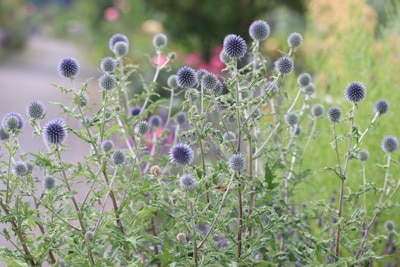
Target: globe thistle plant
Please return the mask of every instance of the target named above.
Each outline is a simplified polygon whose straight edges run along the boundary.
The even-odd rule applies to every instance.
[[[240,153],[236,153],[238,154],[233,154],[229,159],[228,164],[229,168],[235,171],[241,171],[245,168],[247,163],[246,159],[244,155]]]
[[[10,136],[5,130],[4,128],[0,127],[0,140],[3,141],[8,140]]]
[[[233,58],[240,58],[244,57],[247,51],[247,45],[244,39],[240,36],[232,34],[230,34],[225,37],[223,45],[223,49],[228,57]]]
[[[116,85],[116,80],[115,76],[111,74],[105,73],[99,79],[99,84],[101,88],[105,90],[109,90],[113,89]]]
[[[269,37],[270,33],[270,29],[269,25],[266,21],[262,20],[258,20],[251,23],[251,24],[249,28],[249,34],[252,39],[256,41],[263,41]]]
[[[312,76],[308,73],[302,73],[298,76],[297,81],[297,82],[300,87],[304,87],[308,85],[312,82]]]
[[[225,50],[221,50],[219,57],[221,61],[225,64],[229,64],[233,60],[231,56],[230,58]]]
[[[171,88],[174,89],[178,88],[177,77],[177,75],[175,74],[171,75],[170,75],[167,81],[167,85]]]
[[[196,181],[193,175],[189,174],[184,174],[180,176],[179,181],[180,186],[182,190],[187,191],[191,191],[195,189],[196,185]]]
[[[389,220],[384,223],[384,227],[387,232],[392,233],[395,229],[395,225],[394,221],[390,220]]]
[[[381,99],[377,101],[376,102],[374,106],[374,111],[380,115],[386,114],[389,109],[389,105],[388,101],[384,100],[385,99]]]
[[[202,76],[201,81],[201,85],[203,88],[204,89],[211,92],[214,92],[214,90],[217,86],[219,80],[218,79],[216,75],[212,73],[209,72]]]
[[[286,56],[284,56],[275,61],[275,70],[279,73],[284,74],[282,75],[287,75],[294,69],[294,65],[293,61],[290,57]]]
[[[163,123],[163,120],[161,116],[157,115],[153,115],[149,118],[149,122],[151,126],[151,127],[156,128],[161,127]]]
[[[309,84],[301,88],[301,92],[306,95],[311,95],[315,93],[316,89],[314,84],[313,83],[309,83]]]
[[[314,116],[316,118],[321,118],[324,114],[324,106],[321,104],[314,104],[311,108],[311,112],[312,116]]]
[[[45,109],[44,104],[40,101],[33,101],[29,103],[26,108],[26,112],[29,117],[33,119],[41,119],[44,117],[45,113]]]
[[[108,152],[112,150],[114,146],[113,142],[112,141],[107,139],[108,140],[104,140],[101,144],[101,148],[104,152]]]
[[[53,177],[47,176],[43,179],[43,184],[45,188],[45,189],[50,190],[55,188],[56,186],[56,181]]]
[[[129,47],[127,43],[122,41],[120,41],[116,43],[113,48],[113,51],[116,56],[119,57],[125,56],[128,52],[129,51]]]
[[[85,239],[89,241],[92,241],[94,238],[94,232],[90,231],[87,231],[85,234]]]
[[[302,45],[303,39],[302,35],[300,33],[294,32],[288,36],[287,42],[289,46],[289,47],[294,48],[298,48]]]
[[[177,83],[179,87],[186,88],[194,87],[195,86],[197,82],[197,78],[196,73],[193,68],[186,66],[184,66],[177,71]]]
[[[12,168],[12,172],[15,173],[13,174],[19,177],[22,177],[28,174],[28,167],[26,163],[24,162],[16,162]]]
[[[120,165],[124,164],[126,160],[126,156],[124,151],[119,149],[115,151],[114,152],[111,156],[111,160],[114,165]]]
[[[358,155],[358,159],[363,162],[364,162],[368,160],[370,155],[368,151],[369,150],[364,149],[360,151],[359,151]]]
[[[393,136],[387,136],[383,138],[381,145],[383,151],[389,154],[393,153],[394,152],[398,149],[399,143],[397,138]]]
[[[144,120],[141,121],[140,121],[136,124],[135,128],[135,132],[138,134],[143,135],[149,132],[150,132],[151,126],[149,122]]]
[[[129,45],[129,39],[124,35],[120,33],[116,33],[118,34],[114,34],[109,40],[109,47],[111,51],[114,51],[114,47],[116,43],[121,42],[127,43],[126,44],[128,47]]]
[[[179,125],[184,125],[182,124],[186,123],[187,119],[187,115],[185,113],[181,112],[177,114],[174,120],[175,123]]]
[[[133,107],[131,110],[131,114],[132,116],[136,116],[140,114],[141,112],[141,107],[137,106]]]
[[[198,99],[200,95],[199,91],[197,89],[193,88],[189,88],[186,92],[184,96],[192,101],[194,101]]]
[[[79,74],[80,70],[80,65],[78,61],[75,58],[71,57],[65,57],[67,58],[63,58],[58,64],[58,72],[60,76],[67,78],[73,78],[77,76]]]
[[[362,100],[363,100],[366,95],[366,90],[363,84],[362,84],[358,82],[353,82],[349,84],[348,84],[345,90],[345,95],[346,99],[350,102],[356,103],[361,101]]]
[[[67,131],[66,126],[63,120],[59,119],[54,119],[46,124],[43,129],[43,134],[44,138],[48,143],[55,144],[61,144],[65,139],[67,135]]]
[[[100,67],[103,72],[110,72],[108,73],[114,72],[117,66],[117,62],[114,58],[110,57],[107,57],[103,58],[100,64]]]
[[[3,118],[2,123],[3,129],[5,129],[8,133],[15,132],[22,129],[24,125],[24,120],[20,113],[14,112],[9,112],[11,113],[7,113]]]
[[[296,111],[292,111],[288,113],[285,116],[285,120],[288,125],[292,126],[296,125],[299,121],[300,118]]]
[[[178,144],[177,144],[171,148],[170,153],[170,159],[172,163],[176,163],[180,165],[186,165],[190,164],[193,160],[194,159],[194,155],[192,150],[188,145],[182,143]]]
[[[340,121],[341,120],[342,112],[340,108],[335,106],[333,107],[331,107],[327,112],[327,117],[330,122],[336,123]]]
[[[230,131],[226,132],[222,135],[222,137],[223,141],[226,142],[231,142],[236,140],[236,134],[234,132]]]
[[[160,34],[157,34],[153,37],[152,42],[153,46],[157,49],[161,49],[165,47],[167,45],[168,39],[166,35],[162,33],[158,33]]]

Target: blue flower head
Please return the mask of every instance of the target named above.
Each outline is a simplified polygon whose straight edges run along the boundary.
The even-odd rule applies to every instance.
[[[177,114],[174,120],[175,123],[181,125],[183,125],[187,120],[187,115],[185,113],[181,112]]]
[[[22,129],[24,125],[24,120],[22,116],[18,113],[14,112],[10,112],[5,115],[2,121],[2,126],[8,133],[15,132]]]
[[[56,181],[53,177],[47,176],[43,179],[43,184],[46,189],[50,190],[55,188],[56,186]]]
[[[228,162],[229,168],[235,171],[240,171],[244,169],[245,168],[247,163],[246,160],[245,156],[239,153],[237,154],[233,154],[230,158]]]
[[[172,163],[176,163],[182,165],[187,165],[191,163],[193,161],[194,155],[192,150],[188,145],[180,143],[181,144],[176,144],[175,147],[174,145],[170,151],[170,159]]]
[[[247,45],[244,39],[240,36],[233,34],[229,34],[224,38],[223,49],[228,57],[233,58],[241,58],[246,55],[247,49]]]
[[[214,73],[208,72],[202,76],[201,81],[201,85],[203,88],[204,89],[210,92],[214,92],[214,91],[217,86],[219,81],[217,76]]]
[[[341,120],[342,112],[340,108],[335,106],[333,107],[332,107],[328,110],[327,115],[328,120],[334,123],[336,123],[340,121]]]
[[[308,73],[302,73],[298,76],[297,81],[299,85],[299,86],[303,87],[309,85],[312,81],[312,76]]]
[[[151,128],[151,127],[150,123],[144,120],[141,121],[140,121],[136,124],[135,128],[135,132],[138,134],[143,135],[149,132]]]
[[[54,119],[46,124],[43,129],[43,134],[44,138],[48,143],[55,144],[61,144],[65,139],[67,135],[67,130],[63,120],[59,119]]]
[[[180,68],[177,73],[177,83],[179,87],[186,88],[194,87],[195,86],[197,82],[197,78],[196,73],[193,68],[187,66],[183,66],[185,67]]]
[[[137,106],[133,107],[131,110],[131,114],[132,116],[136,116],[140,114],[141,112],[141,107]]]
[[[26,112],[29,117],[33,119],[41,119],[44,117],[45,113],[45,109],[44,104],[40,101],[33,101],[29,103],[26,108]]]
[[[386,114],[389,109],[389,105],[388,101],[384,100],[385,99],[381,99],[377,101],[374,106],[374,111],[380,115]]]
[[[303,38],[301,34],[296,32],[294,32],[289,35],[287,40],[289,47],[293,48],[297,48],[301,46],[303,41]]]
[[[118,33],[116,34],[114,34],[109,40],[109,47],[111,51],[114,51],[114,47],[117,42],[122,42],[126,43],[127,46],[129,46],[129,40],[124,34]]]
[[[359,82],[353,82],[349,84],[348,84],[345,90],[345,96],[348,101],[355,103],[359,102],[365,98],[366,94],[366,90],[363,84]]]
[[[15,163],[12,169],[13,172],[16,176],[21,177],[22,177],[28,174],[28,167],[26,163],[24,162],[18,162],[16,163]]]
[[[104,140],[101,145],[101,149],[105,152],[108,152],[112,150],[114,146],[113,142],[112,141],[107,139],[108,140]]]
[[[78,61],[75,58],[71,57],[66,57],[61,60],[58,65],[58,72],[60,76],[67,78],[72,78],[76,77],[79,73],[80,69],[80,65]]]
[[[129,50],[129,47],[127,43],[122,41],[120,41],[116,43],[113,48],[113,51],[116,56],[121,57],[127,54]]]
[[[116,69],[117,63],[115,59],[111,57],[107,57],[103,58],[100,64],[100,67],[103,72],[112,72]]]
[[[111,159],[113,163],[113,164],[117,165],[121,165],[125,163],[126,160],[126,156],[124,151],[122,150],[117,150],[112,154]]]
[[[382,150],[387,153],[390,154],[397,150],[399,145],[398,139],[396,137],[392,136],[387,136],[383,138],[381,145],[382,146]]]
[[[99,84],[101,88],[105,90],[109,90],[113,89],[116,85],[116,79],[114,75],[108,73],[104,73],[99,79]]]
[[[159,33],[154,36],[152,40],[153,45],[156,49],[160,49],[164,48],[167,44],[168,43],[168,39],[166,35],[162,33]]]
[[[167,81],[167,85],[171,88],[174,89],[178,88],[177,77],[177,75],[175,74],[171,75],[170,75]]]
[[[153,115],[149,118],[149,122],[152,127],[155,128],[161,127],[163,123],[163,118],[162,120],[161,116],[157,115]]]
[[[289,74],[294,68],[294,64],[292,59],[291,58],[287,56],[284,56],[275,61],[275,68],[277,72],[282,74],[285,75]]]
[[[269,37],[270,33],[270,28],[267,22],[262,20],[257,20],[252,23],[249,28],[249,34],[252,39],[256,41],[263,41]]]
[[[180,186],[182,190],[187,191],[191,191],[195,189],[196,185],[196,181],[193,175],[191,174],[184,174],[180,176],[179,181]]]

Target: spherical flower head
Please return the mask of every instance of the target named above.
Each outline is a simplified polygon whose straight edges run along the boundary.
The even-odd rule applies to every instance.
[[[297,83],[302,87],[306,86],[312,82],[312,76],[308,73],[302,73],[298,76],[297,81]]]
[[[197,89],[193,88],[189,88],[186,92],[184,96],[192,101],[194,101],[198,99],[200,95],[199,91]]]
[[[286,56],[284,56],[275,61],[275,70],[279,73],[284,74],[282,75],[287,75],[294,69],[294,65],[293,61],[290,57]]]
[[[79,96],[79,106],[82,107],[86,106],[89,102],[89,96],[88,98],[87,94],[83,94]]]
[[[137,106],[133,107],[131,110],[131,114],[132,116],[136,116],[140,114],[141,112],[141,107]]]
[[[167,58],[171,61],[175,60],[177,56],[175,52],[170,52],[169,54],[168,52]]]
[[[218,78],[217,83],[213,91],[211,92],[215,95],[221,95],[223,93],[224,87],[223,83],[222,83]]]
[[[186,66],[184,66],[177,71],[177,83],[179,87],[186,88],[194,87],[195,86],[197,82],[197,78],[195,70],[193,68]]]
[[[225,64],[227,65],[228,64],[231,62],[232,62],[233,59],[230,57],[228,55],[225,50],[221,50],[220,54],[219,55],[220,60]]]
[[[180,143],[181,144],[177,144],[171,148],[170,153],[170,159],[172,163],[176,163],[182,165],[186,165],[190,164],[193,160],[194,158],[194,154],[191,148],[186,144]]]
[[[186,242],[186,235],[183,233],[178,233],[176,237],[179,242],[184,243]]]
[[[152,42],[153,46],[157,49],[161,49],[165,47],[167,45],[168,39],[166,35],[162,33],[158,33],[160,34],[157,34],[153,37]]]
[[[204,75],[208,74],[209,72],[207,70],[203,69],[200,69],[196,71],[196,76],[198,82],[199,80],[201,84],[201,81]]]
[[[368,160],[370,155],[368,151],[369,150],[364,149],[360,151],[359,151],[358,155],[358,159],[363,162],[364,162]]]
[[[399,145],[398,139],[396,137],[392,136],[387,136],[385,137],[384,137],[381,144],[383,151],[389,154],[390,154],[397,150]]]
[[[233,154],[230,158],[228,162],[228,164],[229,168],[235,171],[239,171],[243,170],[246,166],[247,163],[246,160],[245,156],[239,153],[237,154]]]
[[[180,186],[182,190],[187,191],[191,191],[195,189],[196,185],[196,181],[193,175],[189,174],[184,174],[180,176],[179,181]]]
[[[118,33],[116,34],[114,34],[109,40],[109,47],[111,51],[114,51],[114,45],[118,42],[125,42],[129,47],[129,40],[125,35]]]
[[[114,54],[119,57],[125,56],[128,52],[129,51],[129,47],[127,43],[122,41],[119,41],[114,45],[113,50]]]
[[[99,85],[102,89],[106,90],[110,90],[114,88],[116,85],[116,79],[114,75],[108,73],[104,73],[99,79]]]
[[[345,90],[345,96],[348,101],[355,103],[359,102],[364,99],[364,98],[366,95],[366,90],[364,86],[364,85],[359,82],[353,82],[349,84],[348,84]]]
[[[289,35],[287,40],[289,47],[293,48],[297,48],[301,46],[303,41],[303,38],[301,34],[296,32],[294,32]]]
[[[223,45],[223,49],[228,57],[233,58],[240,58],[244,57],[247,51],[247,45],[244,39],[240,36],[232,34],[230,34],[225,37]]]
[[[340,121],[341,120],[342,112],[340,108],[335,106],[333,107],[331,107],[327,112],[327,117],[330,122],[336,123]]]
[[[17,131],[22,129],[24,125],[24,120],[21,114],[14,112],[10,112],[5,115],[2,121],[2,125],[3,127],[8,133]]]
[[[300,125],[296,125],[294,130],[294,134],[296,135],[300,135],[302,132],[302,126]]]
[[[157,165],[153,165],[150,169],[150,173],[155,176],[160,176],[162,173],[161,168]]]
[[[151,127],[150,123],[144,120],[141,120],[143,121],[139,121],[136,125],[135,128],[135,132],[138,134],[143,135],[149,132],[150,132],[151,128]]]
[[[261,20],[257,20],[252,23],[249,28],[249,34],[252,39],[256,41],[263,41],[269,37],[270,33],[270,28],[269,24],[265,21]]]
[[[33,101],[29,103],[26,108],[26,112],[29,117],[33,119],[41,119],[43,118],[45,113],[45,109],[44,104],[40,101]]]
[[[116,69],[117,63],[117,62],[114,58],[110,57],[106,57],[104,58],[103,58],[100,64],[100,67],[103,72],[112,72]]]
[[[299,121],[299,115],[294,111],[290,111],[292,112],[287,113],[284,118],[287,124],[291,126],[292,126],[296,125]]]
[[[394,231],[395,225],[395,223],[391,220],[389,220],[384,223],[384,228],[385,228],[387,232],[392,233]]]
[[[170,75],[167,81],[167,85],[171,88],[174,89],[178,88],[177,77],[177,75],[175,74],[171,75]]]
[[[177,114],[174,120],[175,123],[179,125],[183,125],[187,120],[187,115],[185,113],[181,112]]]
[[[226,132],[222,135],[222,137],[224,142],[231,142],[236,140],[236,134],[234,132],[230,131]]]
[[[119,150],[114,151],[114,152],[111,157],[111,159],[114,165],[120,165],[124,164],[126,160],[126,156],[124,151],[119,149]]]
[[[46,189],[50,190],[55,188],[56,186],[56,181],[53,177],[47,176],[43,179],[43,184]]]
[[[24,162],[16,162],[12,168],[12,172],[15,173],[13,174],[19,177],[22,177],[28,174],[28,167],[26,163]]]
[[[89,241],[92,241],[94,238],[94,233],[91,231],[87,231],[85,234],[85,239]]]
[[[377,101],[374,106],[374,111],[380,115],[386,114],[389,109],[389,105],[388,101],[384,100],[385,99],[381,99]]]
[[[315,93],[316,89],[314,84],[313,83],[309,83],[309,84],[301,88],[301,92],[304,94],[309,95],[313,95],[311,94]]]
[[[163,123],[163,118],[162,120],[161,116],[157,115],[153,115],[149,118],[149,122],[152,127],[155,128],[161,127]]]
[[[67,78],[72,78],[76,77],[79,73],[80,69],[80,65],[78,61],[75,58],[71,57],[66,57],[61,60],[58,65],[58,72],[60,76]]]
[[[112,141],[107,139],[108,140],[104,140],[101,144],[101,148],[104,152],[108,152],[112,150],[114,146],[113,142]]]
[[[215,88],[216,88],[219,81],[216,75],[213,73],[211,73],[209,72],[202,76],[201,80],[201,84],[202,88],[210,92],[213,92]]]
[[[314,104],[311,108],[311,112],[312,116],[314,116],[316,118],[321,118],[324,114],[324,106],[321,104]]]
[[[4,128],[0,127],[0,139],[1,141],[8,140],[10,136],[5,130]]]
[[[55,144],[61,144],[65,139],[67,135],[67,131],[66,126],[63,120],[59,119],[54,119],[46,124],[43,129],[43,134],[44,138],[48,143]]]

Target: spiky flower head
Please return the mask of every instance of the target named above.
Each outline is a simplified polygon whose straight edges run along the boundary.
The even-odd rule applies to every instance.
[[[149,118],[149,122],[152,127],[155,128],[161,127],[163,123],[163,120],[161,116],[159,115],[153,115]]]
[[[366,90],[363,84],[355,81],[347,85],[346,89],[345,90],[345,96],[348,101],[355,103],[359,102],[364,99],[364,98],[366,95]]]
[[[168,41],[168,39],[166,35],[162,33],[158,33],[160,34],[157,34],[153,37],[152,42],[153,46],[157,49],[161,49],[165,47],[167,45]]]
[[[196,72],[196,76],[197,82],[198,80],[201,84],[201,81],[204,75],[208,74],[209,72],[207,70],[203,69],[198,69]]]
[[[221,95],[223,93],[224,89],[224,85],[221,81],[221,80],[218,79],[215,87],[213,91],[211,92],[215,95]]]
[[[219,55],[220,60],[224,63],[227,64],[229,64],[233,60],[231,56],[230,58],[225,50],[221,50],[220,54]]]
[[[308,73],[302,73],[298,76],[297,81],[298,85],[302,87],[306,86],[312,82],[312,76]]]
[[[29,117],[33,119],[41,119],[43,118],[45,113],[45,109],[44,104],[40,101],[36,101],[36,100],[29,103],[26,108],[26,112]]]
[[[114,152],[111,156],[111,159],[114,165],[120,165],[124,164],[126,160],[126,156],[124,151],[119,149],[115,151]]]
[[[10,136],[5,130],[4,128],[0,127],[0,139],[1,141],[8,140]]]
[[[129,39],[124,35],[120,33],[116,33],[118,34],[114,34],[109,40],[109,47],[111,51],[114,51],[114,45],[118,42],[123,42],[127,44],[128,47],[129,45]]]
[[[342,112],[340,108],[335,106],[333,107],[331,107],[327,112],[327,117],[329,121],[335,123],[340,121],[341,120]]]
[[[170,75],[167,81],[167,85],[171,88],[174,89],[178,88],[177,77],[177,75],[175,74],[171,75]]]
[[[113,89],[116,85],[116,79],[114,75],[108,73],[104,73],[99,79],[99,84],[101,88],[105,90],[109,90]]]
[[[208,72],[202,76],[201,80],[201,84],[202,88],[212,93],[217,85],[218,81],[219,81],[217,76],[214,73]]]
[[[122,41],[119,41],[114,45],[113,50],[114,54],[119,57],[125,56],[128,52],[129,51],[129,47],[127,43]]]
[[[172,147],[170,151],[170,159],[172,163],[176,163],[181,165],[185,165],[189,164],[193,161],[194,155],[192,150],[187,144],[179,143]]]
[[[55,178],[48,176],[46,176],[43,180],[43,184],[46,189],[50,190],[55,188],[56,186],[56,182]]]
[[[184,174],[180,176],[179,181],[180,186],[182,190],[187,191],[191,191],[195,189],[196,185],[196,181],[193,175],[191,174]]]
[[[46,124],[43,129],[43,134],[44,138],[48,143],[55,144],[61,144],[65,139],[67,135],[67,131],[66,126],[63,120],[59,119],[54,119]]]
[[[282,74],[285,75],[289,74],[294,68],[294,64],[292,59],[291,58],[287,56],[284,56],[275,61],[275,69],[277,72]]]
[[[231,142],[236,140],[236,134],[234,132],[230,131],[226,132],[222,135],[222,137],[224,142]]]
[[[230,158],[228,162],[228,164],[229,168],[235,171],[239,171],[243,170],[246,166],[247,162],[245,157],[243,154],[239,153],[235,154],[233,154]]]
[[[301,34],[296,32],[294,32],[289,35],[287,40],[289,47],[293,48],[297,48],[301,46],[303,41],[303,38]]]
[[[106,57],[104,58],[103,58],[100,64],[100,67],[103,72],[112,72],[116,69],[117,63],[117,62],[114,58],[110,57]]]
[[[291,126],[292,126],[296,125],[299,121],[300,117],[299,116],[295,111],[290,111],[292,112],[287,113],[284,118],[285,118],[286,123]]]
[[[389,109],[389,105],[388,101],[384,100],[385,99],[381,99],[377,101],[376,102],[374,106],[374,111],[380,115],[382,115],[386,113]]]
[[[174,120],[175,123],[181,125],[183,125],[187,120],[187,114],[186,114],[182,112],[181,112],[177,114]]]
[[[301,91],[303,94],[310,95],[314,94],[316,90],[315,85],[313,83],[309,83],[309,84],[301,88]]]
[[[9,133],[14,132],[23,128],[24,124],[24,120],[21,114],[14,112],[10,112],[5,115],[2,121],[2,125],[5,130]]]
[[[387,232],[392,233],[394,231],[395,225],[394,221],[390,220],[386,221],[384,224],[384,228],[385,228]]]
[[[85,239],[89,241],[92,241],[94,238],[94,232],[90,231],[87,231],[85,234]]]
[[[187,98],[188,98],[192,101],[194,101],[198,99],[200,95],[199,91],[197,89],[193,88],[190,88],[186,91],[185,96]]]
[[[110,140],[107,139],[105,140],[101,143],[101,148],[104,152],[108,152],[112,150],[114,146],[113,142]]]
[[[369,150],[364,149],[362,150],[360,150],[358,154],[358,159],[363,162],[368,160],[370,155],[368,151]]]
[[[161,168],[157,165],[153,165],[150,169],[150,173],[155,176],[160,176],[162,173]]]
[[[136,124],[135,128],[135,132],[141,135],[143,135],[149,132],[151,128],[151,126],[149,122],[144,120],[141,121],[140,121]]]
[[[80,107],[85,107],[89,102],[89,98],[87,94],[83,94],[79,96],[78,103]]]
[[[266,21],[262,20],[257,20],[252,23],[249,28],[249,34],[252,39],[256,41],[263,41],[269,37],[270,33],[270,27],[268,23]]]
[[[321,104],[314,104],[311,108],[311,112],[312,116],[314,116],[316,118],[321,118],[324,114],[324,106]]]
[[[195,86],[197,82],[197,78],[195,70],[193,68],[186,66],[184,66],[177,71],[177,83],[179,87],[186,88],[194,87]]]
[[[131,114],[132,116],[136,116],[140,114],[141,112],[141,107],[137,106],[133,107],[131,110]]]
[[[71,78],[76,77],[79,73],[80,69],[80,65],[78,61],[75,58],[71,57],[65,57],[67,58],[63,58],[58,64],[58,69],[57,69],[60,76],[67,78]]]
[[[223,45],[223,49],[228,57],[233,58],[241,58],[246,55],[247,49],[247,45],[244,39],[240,36],[234,34],[230,34],[225,37]]]
[[[382,148],[383,151],[389,154],[392,153],[398,149],[399,143],[397,138],[393,136],[387,136],[385,137],[384,137],[381,144]]]
[[[22,177],[28,174],[28,167],[26,163],[24,162],[16,162],[12,168],[12,172],[15,173],[13,174],[19,177]]]

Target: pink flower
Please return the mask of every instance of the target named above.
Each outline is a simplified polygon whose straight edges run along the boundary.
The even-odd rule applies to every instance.
[[[119,17],[119,11],[114,7],[111,7],[107,8],[104,12],[104,16],[106,20],[112,22],[112,21],[116,21]]]
[[[156,54],[153,58],[154,65],[155,64],[160,66],[162,65],[166,62],[168,58],[166,57],[168,56],[162,55],[160,57],[158,61],[158,57]]]

